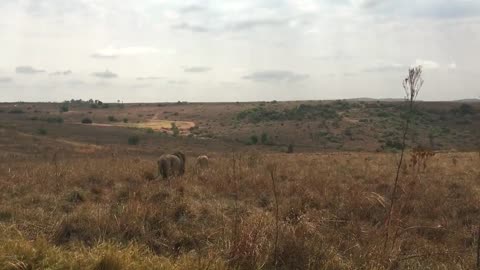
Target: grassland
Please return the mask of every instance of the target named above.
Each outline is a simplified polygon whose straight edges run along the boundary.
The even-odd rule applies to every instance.
[[[450,142],[451,137],[440,139],[444,144],[471,151],[436,151],[433,156],[421,157],[410,149],[400,175],[400,187],[390,227],[385,226],[398,156],[387,149],[376,153],[377,145],[370,151],[331,151],[335,148],[295,147],[297,153],[285,154],[280,144],[250,145],[236,139],[245,136],[242,132],[255,125],[281,127],[281,121],[305,124],[309,119],[265,119],[251,121],[248,114],[261,104],[235,104],[129,105],[99,109],[71,106],[69,112],[58,113],[58,104],[18,104],[16,108],[24,113],[8,113],[13,104],[6,104],[0,118],[0,269],[447,269],[473,269],[476,263],[480,218],[480,151],[473,135],[464,136],[462,142]],[[84,117],[91,117],[94,123],[109,124],[110,114],[117,119],[129,118],[129,123],[159,120],[194,122],[200,131],[193,129],[191,135],[184,134],[177,137],[157,131],[151,133],[142,128],[79,124]],[[156,179],[155,159],[160,154],[178,149],[187,152],[187,171],[185,175],[169,182]],[[447,115],[444,122],[452,131],[459,119],[468,119],[471,124],[459,124],[465,134],[477,134],[478,115],[469,115],[456,118]],[[338,129],[370,114],[369,110],[362,110],[355,114],[335,109],[342,120]],[[194,156],[207,153],[210,157],[210,168],[204,171],[194,169]],[[292,104],[273,103],[262,106],[282,106],[282,117],[299,117]],[[302,115],[314,121],[322,121],[326,114],[317,114],[316,104]],[[141,136],[139,145],[127,145],[127,139],[133,135]],[[459,104],[450,104],[446,111],[452,113]],[[63,121],[46,121],[55,116],[61,116]],[[425,140],[423,131],[417,134],[418,140]],[[219,133],[215,137],[204,136],[207,132]],[[285,123],[285,133],[294,132]],[[375,128],[367,123],[360,128]],[[230,124],[238,126],[235,130],[229,128]],[[387,229],[390,237],[385,242]]]

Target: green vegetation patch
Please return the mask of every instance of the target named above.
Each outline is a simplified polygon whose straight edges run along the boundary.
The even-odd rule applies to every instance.
[[[329,119],[338,119],[342,117],[337,112],[348,109],[348,102],[345,106],[344,102],[339,102],[341,103],[327,104],[319,104],[315,105],[301,104],[294,108],[281,110],[274,110],[266,108],[266,106],[259,106],[251,109],[245,110],[237,114],[237,120],[245,120],[249,122],[255,123],[273,121],[295,120],[299,121],[304,120]]]

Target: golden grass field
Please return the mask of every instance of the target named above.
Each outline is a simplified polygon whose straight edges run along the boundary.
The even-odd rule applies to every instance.
[[[475,268],[480,222],[480,154],[476,152],[466,153],[439,153],[414,163],[409,151],[400,175],[400,189],[389,232],[390,236],[385,246],[387,210],[399,154],[375,153],[341,153],[289,154],[246,151],[211,153],[210,168],[204,171],[194,169],[194,156],[188,156],[187,171],[184,176],[168,181],[156,180],[155,157],[135,153],[121,153],[111,148],[98,148],[91,151],[74,155],[64,151],[53,151],[37,157],[16,155],[5,152],[0,156],[0,269],[298,269],[471,269]]]

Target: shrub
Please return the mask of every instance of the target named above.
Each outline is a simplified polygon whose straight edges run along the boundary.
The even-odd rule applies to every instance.
[[[268,140],[268,134],[264,132],[261,134],[261,143],[263,144],[267,144]]]
[[[61,117],[50,117],[45,120],[49,123],[63,123],[64,121],[65,120]]]
[[[81,122],[81,123],[86,124],[91,124],[94,122],[89,118],[83,118]]]
[[[173,133],[173,137],[174,135],[175,137],[179,135],[180,131],[174,122],[171,123],[171,128]]]
[[[7,113],[14,114],[23,114],[24,112],[23,110],[19,109],[13,109],[11,110]]]
[[[264,106],[259,106],[255,108],[243,111],[237,114],[237,120],[247,120],[251,122],[256,123],[264,121],[276,121],[295,120],[299,121],[308,119],[312,120],[317,119],[333,119],[341,117],[337,114],[337,110],[342,110],[345,106],[336,105],[337,106],[326,105],[321,104],[315,105],[300,104],[300,105],[294,108],[290,109],[284,109],[283,111],[266,109]]]
[[[108,120],[111,122],[117,122],[118,120],[113,116],[108,116]]]
[[[452,110],[454,114],[457,114],[462,116],[469,115],[474,115],[475,113],[475,109],[471,105],[463,103],[457,108]]]
[[[136,135],[132,135],[134,136],[130,136],[128,139],[128,144],[131,145],[138,145],[140,141],[140,138]]]
[[[147,133],[151,134],[155,132],[154,131],[152,128],[147,128],[146,130],[146,134]]]
[[[350,137],[353,135],[352,130],[349,128],[348,128],[344,131],[344,135]]]
[[[63,103],[65,104],[62,104],[60,108],[60,112],[68,112],[69,110],[69,105],[67,103]]]
[[[385,144],[385,147],[388,148],[399,150],[401,150],[403,146],[401,141],[396,140],[387,140]]]
[[[252,135],[250,138],[250,143],[253,144],[257,144],[258,142],[258,137],[256,135]]]
[[[287,153],[293,153],[294,151],[294,145],[293,144],[289,144],[287,149]]]
[[[47,134],[47,130],[43,128],[39,128],[38,130],[37,128],[37,134],[42,135],[46,135]]]
[[[124,123],[128,123],[128,119],[126,118],[124,118],[123,121]]]

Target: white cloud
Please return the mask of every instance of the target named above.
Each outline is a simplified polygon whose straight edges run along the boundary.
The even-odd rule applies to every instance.
[[[28,75],[40,73],[44,73],[45,71],[46,70],[42,70],[34,68],[30,66],[18,66],[17,68],[16,66],[15,72],[18,74],[23,74]]]
[[[414,64],[413,66],[417,66],[421,65],[424,69],[439,69],[441,65],[436,62],[431,60],[417,59]]]
[[[266,70],[262,71],[254,72],[248,75],[243,77],[244,79],[249,80],[256,82],[296,82],[304,80],[310,77],[306,74],[301,74],[286,70]]]
[[[193,73],[202,73],[210,71],[212,69],[209,67],[198,66],[196,67],[188,67],[184,68],[184,72]]]
[[[366,72],[394,72],[398,71],[407,70],[406,66],[402,64],[394,62],[382,61],[377,61],[363,70]]]
[[[90,75],[100,78],[106,79],[110,79],[117,78],[118,76],[118,75],[108,70],[106,70],[102,72],[95,72]]]
[[[362,8],[373,8],[382,4],[389,1],[390,0],[353,0],[351,1],[354,6]]]
[[[121,56],[143,55],[146,54],[153,54],[161,52],[159,49],[152,47],[138,46],[135,46],[131,47],[127,47],[121,48],[109,47],[98,51],[93,54],[92,53],[92,57],[97,58],[115,58]],[[172,50],[167,50],[166,53],[171,54],[175,52]]]
[[[10,77],[0,77],[0,83],[9,83],[13,81],[14,80]]]
[[[448,69],[451,69],[452,70],[457,68],[457,64],[454,62],[453,62],[448,65]]]

